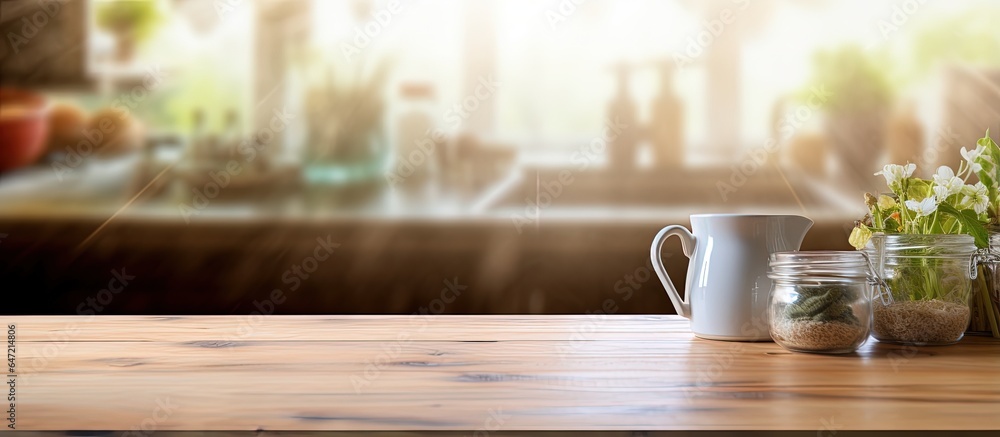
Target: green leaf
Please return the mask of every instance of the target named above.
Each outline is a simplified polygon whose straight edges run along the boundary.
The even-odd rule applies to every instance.
[[[921,200],[926,198],[932,194],[931,185],[930,181],[917,178],[908,178],[906,181],[906,199]]]
[[[883,223],[883,228],[888,232],[898,232],[901,225],[898,221],[890,216],[885,219]]]
[[[974,237],[976,246],[979,248],[985,248],[989,247],[989,234],[984,224],[979,219],[979,215],[973,210],[968,209],[960,211],[965,219],[959,219],[962,224],[963,230],[968,234]]]
[[[986,133],[983,138],[982,138],[977,141],[977,145],[982,145],[985,147],[996,150],[998,147],[997,142],[993,141],[989,134],[989,129],[987,129]]]
[[[858,250],[864,249],[872,236],[872,231],[862,224],[860,224],[856,227],[855,227],[849,237],[849,243]]]
[[[944,231],[940,233],[949,234],[953,234],[959,232],[961,229],[961,222],[954,217],[946,214],[941,214],[939,218],[939,223],[942,229],[949,230],[946,232]]]
[[[985,226],[979,221],[976,212],[968,209],[961,211],[946,203],[941,203],[938,207],[940,212],[942,212],[953,217],[961,223],[963,232],[974,237],[976,246],[980,248],[985,248],[989,245],[987,232]]]
[[[876,203],[878,208],[883,212],[891,214],[891,211],[898,208],[898,204],[895,199],[889,196],[883,194],[878,196]]]
[[[976,161],[982,166],[982,170],[976,173],[980,180],[990,189],[991,194],[996,192],[997,188],[996,184],[1000,181],[1000,152],[1000,148],[992,139],[989,135],[989,130],[987,130],[986,135],[977,141],[977,146],[983,146],[985,149],[981,158]],[[982,157],[989,157],[990,159],[983,159]]]
[[[946,220],[943,219],[933,220],[931,228],[929,232],[931,234],[945,234],[944,227],[943,229],[943,224]]]

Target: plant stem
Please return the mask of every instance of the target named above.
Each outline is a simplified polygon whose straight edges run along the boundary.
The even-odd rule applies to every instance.
[[[985,276],[987,269],[982,266],[979,266],[979,286],[983,308],[985,311],[990,327],[992,334],[994,338],[1000,338],[1000,326],[998,326],[997,316],[994,312],[994,308]]]

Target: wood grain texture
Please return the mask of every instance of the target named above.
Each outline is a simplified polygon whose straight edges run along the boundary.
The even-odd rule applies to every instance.
[[[953,346],[917,348],[883,344],[872,340],[853,356],[829,356],[789,353],[772,343],[732,343],[694,339],[686,320],[673,316],[366,316],[54,317],[43,316],[3,317],[3,323],[17,326],[17,422],[19,430],[70,430],[135,429],[178,430],[534,430],[571,429],[633,430],[652,429],[783,429],[829,431],[856,429],[1000,429],[1000,341],[972,336]]]

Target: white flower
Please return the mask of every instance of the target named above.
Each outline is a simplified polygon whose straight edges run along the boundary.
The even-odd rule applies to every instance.
[[[905,166],[893,164],[888,164],[884,166],[882,171],[875,173],[875,175],[883,175],[885,178],[887,183],[890,187],[902,180],[902,179],[911,177],[916,168],[915,164],[910,163]]]
[[[973,172],[978,172],[982,170],[981,164],[975,162],[982,157],[983,159],[988,160],[989,158],[988,156],[984,157],[982,155],[985,151],[986,147],[983,145],[977,145],[975,150],[970,151],[963,147],[960,152],[969,164]]]
[[[912,200],[907,200],[905,203],[906,207],[912,211],[916,212],[918,217],[928,216],[937,211],[938,204],[934,196],[930,196],[919,202]]]
[[[981,214],[986,211],[989,203],[989,199],[986,185],[979,182],[974,185],[965,185],[962,191],[967,197],[966,201],[970,204],[977,214]]]
[[[956,209],[961,210],[973,209],[974,207],[973,203],[973,199],[969,197],[962,197],[957,203],[953,205]]]
[[[960,192],[965,184],[961,178],[956,177],[954,172],[950,167],[944,166],[940,166],[934,176],[933,174],[933,180],[936,185],[947,188],[948,195],[956,194]]]
[[[933,188],[934,196],[935,200],[939,203],[943,202],[952,194],[949,188],[945,186],[934,186]]]

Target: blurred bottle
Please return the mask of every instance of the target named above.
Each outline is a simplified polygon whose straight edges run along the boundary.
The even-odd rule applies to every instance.
[[[674,91],[673,79],[674,75],[674,64],[672,61],[660,63],[660,94],[652,103],[652,118],[649,128],[649,139],[652,144],[656,165],[660,167],[680,167],[684,164],[683,123],[683,108],[682,103]]]
[[[615,71],[617,82],[617,95],[613,97],[608,107],[608,119],[602,129],[602,133],[607,132],[610,166],[617,170],[629,170],[635,168],[636,153],[640,137],[636,134],[637,118],[637,106],[629,91],[629,80],[631,67],[623,63],[616,66]],[[621,126],[620,130],[615,126]]]
[[[396,126],[396,151],[395,174],[407,185],[422,185],[440,173],[440,168],[447,160],[444,141],[441,141],[441,133],[435,122],[434,90],[432,84],[412,82],[403,84],[400,89],[401,101]]]

